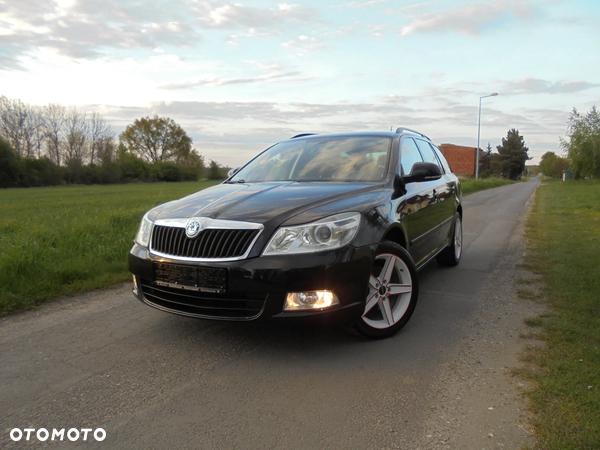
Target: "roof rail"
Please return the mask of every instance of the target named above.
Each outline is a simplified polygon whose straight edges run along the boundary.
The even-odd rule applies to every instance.
[[[407,132],[413,133],[421,136],[425,138],[431,142],[431,139],[427,136],[424,134],[414,130],[407,128],[403,127],[399,127],[396,129],[396,133],[400,133]]]
[[[317,133],[301,133],[303,134],[299,134],[292,137],[291,139],[307,136],[315,135]]]

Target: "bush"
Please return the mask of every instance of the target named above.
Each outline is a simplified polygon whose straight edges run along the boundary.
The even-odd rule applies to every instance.
[[[8,143],[0,139],[0,188],[14,187],[18,186],[21,176],[21,164],[19,156],[16,154]]]
[[[150,181],[181,181],[183,178],[180,168],[174,163],[170,162],[156,162],[149,165],[150,177]]]
[[[200,179],[201,175],[201,168],[197,167],[181,167],[181,171],[183,179],[183,181],[197,181]]]
[[[23,168],[23,175],[19,186],[28,187],[35,187],[56,185],[65,184],[65,179],[66,169],[55,164],[45,156],[39,159],[29,158],[22,158]]]
[[[121,182],[123,178],[123,174],[121,168],[119,164],[115,162],[106,162],[99,167],[99,171],[100,179],[102,184],[110,184],[117,183]]]
[[[118,161],[112,161],[108,158],[103,159],[102,165],[90,164],[85,164],[79,159],[67,160],[64,166],[58,166],[46,156],[38,159],[20,157],[7,142],[0,140],[0,188],[13,187],[36,187],[67,184],[106,184],[145,181],[175,182],[186,181],[198,181],[203,171],[204,166],[201,158],[197,157],[192,163],[165,161],[150,164],[123,149],[119,153]],[[214,179],[221,179],[225,177],[224,168],[217,163],[213,161],[212,170],[209,175]]]
[[[122,174],[122,179],[124,182],[133,181],[147,181],[150,177],[149,164],[141,160],[134,155],[129,153],[124,153],[119,160]]]

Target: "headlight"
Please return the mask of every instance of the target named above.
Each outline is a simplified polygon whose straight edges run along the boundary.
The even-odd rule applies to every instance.
[[[153,224],[153,222],[148,219],[148,213],[146,213],[142,219],[137,233],[135,238],[135,242],[144,247],[148,247]]]
[[[352,212],[348,213],[343,213],[328,217],[309,224],[291,227],[280,227],[271,239],[263,253],[265,256],[270,255],[291,254],[308,253],[331,250],[339,248],[349,243],[355,236],[360,224],[360,213]]]

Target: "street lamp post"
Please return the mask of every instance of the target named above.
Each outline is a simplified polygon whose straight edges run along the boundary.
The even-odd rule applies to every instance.
[[[497,93],[494,93],[480,97],[479,102],[479,110],[478,131],[477,145],[476,152],[476,160],[475,175],[475,179],[478,179],[479,175],[479,157],[480,135],[481,113],[481,99],[489,97],[496,96],[499,94]]]

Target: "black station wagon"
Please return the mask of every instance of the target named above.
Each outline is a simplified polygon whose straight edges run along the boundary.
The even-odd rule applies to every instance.
[[[234,173],[224,183],[154,208],[143,217],[129,256],[129,267],[134,279],[134,294],[144,303],[164,311],[197,318],[242,321],[308,316],[340,317],[352,323],[358,332],[370,338],[381,338],[393,335],[409,321],[418,299],[418,270],[434,259],[445,265],[458,265],[462,248],[462,227],[461,186],[442,153],[424,134],[399,127],[395,132],[372,132],[317,135],[299,135],[270,147]]]

